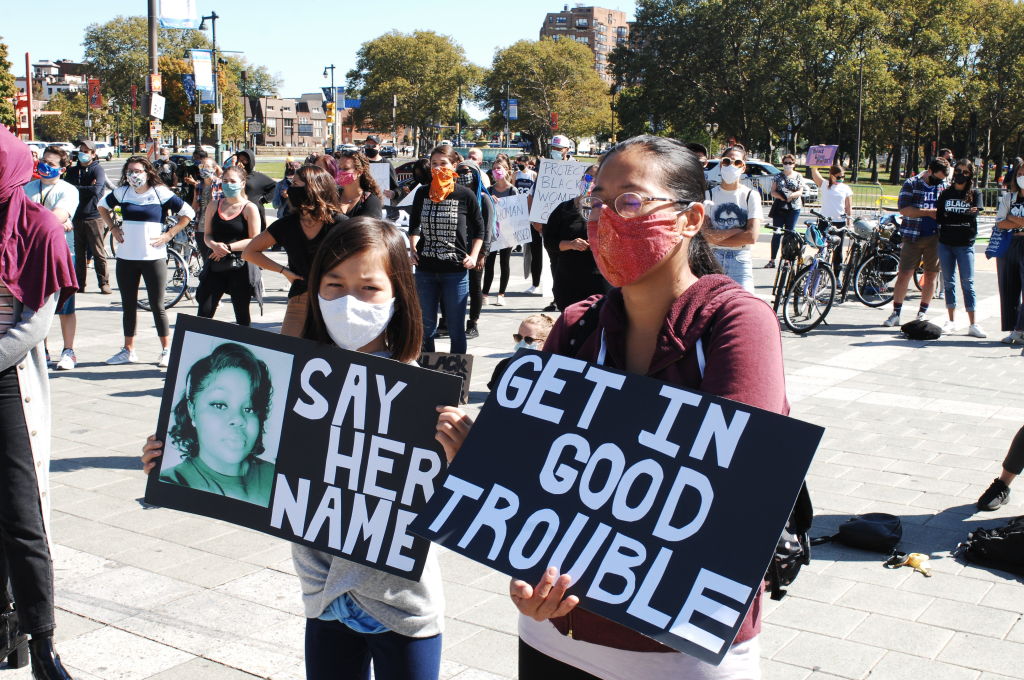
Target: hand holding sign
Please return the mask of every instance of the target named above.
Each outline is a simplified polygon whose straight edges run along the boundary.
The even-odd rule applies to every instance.
[[[511,594],[521,612],[538,620],[563,614],[579,602],[589,611],[629,627],[678,650],[716,664],[723,658],[756,595],[822,432],[820,428],[737,403],[562,356],[522,350],[511,360],[442,484],[411,526],[411,531],[516,578]]]
[[[809,147],[806,162],[808,166],[817,167],[828,167],[832,165],[837,153],[838,145],[818,145]]]

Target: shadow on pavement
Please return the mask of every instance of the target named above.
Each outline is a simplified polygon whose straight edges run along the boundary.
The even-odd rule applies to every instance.
[[[50,472],[71,472],[85,469],[100,468],[134,470],[139,470],[141,465],[139,456],[87,456],[89,457],[66,458],[50,460]]]

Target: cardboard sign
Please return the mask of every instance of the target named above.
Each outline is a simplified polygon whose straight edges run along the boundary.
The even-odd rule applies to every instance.
[[[445,373],[459,377],[462,381],[461,404],[467,404],[469,400],[470,385],[473,365],[473,355],[467,354],[455,354],[439,352],[425,352],[420,355],[418,362],[421,367]]]
[[[831,166],[834,162],[835,157],[837,153],[838,145],[818,145],[808,147],[806,164],[809,166]]]
[[[164,455],[148,479],[145,500],[152,504],[221,519],[414,580],[421,574],[430,543],[409,533],[407,527],[443,478],[446,458],[435,439],[436,404],[458,404],[459,379],[380,357],[221,322],[178,315],[157,429],[157,437],[165,442]]]
[[[491,244],[491,253],[504,249],[531,242],[532,236],[529,213],[529,196],[525,194],[518,194],[496,199],[496,215],[498,235]]]
[[[556,206],[565,201],[580,195],[580,183],[587,167],[583,164],[570,160],[566,161],[549,159],[542,159],[534,191],[534,195],[530,213],[530,221],[546,224],[550,214]]]
[[[506,574],[535,585],[548,565],[574,577],[570,592],[581,598],[581,607],[640,632],[678,650],[716,664],[726,655],[757,592],[824,429],[724,399],[558,355],[522,350],[511,360],[440,487],[413,523],[412,531]]]
[[[373,162],[369,164],[372,176],[376,180],[382,191],[386,190],[390,190],[390,173],[391,167],[390,163],[381,163]]]

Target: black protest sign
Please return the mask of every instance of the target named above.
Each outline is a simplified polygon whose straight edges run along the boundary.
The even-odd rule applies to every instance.
[[[436,405],[457,405],[460,390],[458,378],[377,356],[211,320],[178,315],[156,435],[164,444],[164,455],[148,479],[145,498],[148,503],[212,517],[312,547],[381,570],[415,580],[422,572],[429,542],[408,532],[408,526],[442,480],[446,465],[444,452],[435,440]]]
[[[461,403],[466,404],[469,400],[470,386],[473,363],[473,355],[467,354],[455,354],[439,352],[422,352],[417,362],[421,367],[458,376],[462,381]]]
[[[823,432],[822,428],[741,404],[558,355],[522,350],[514,357],[486,403],[444,481],[413,524],[412,532],[533,585],[550,565],[573,577],[572,593],[580,597],[582,607],[703,660],[719,664],[734,639],[757,592]]]

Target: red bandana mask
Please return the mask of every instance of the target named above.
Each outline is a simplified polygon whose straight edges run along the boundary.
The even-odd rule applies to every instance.
[[[597,265],[602,274],[612,286],[619,287],[633,283],[661,261],[682,238],[676,227],[679,212],[672,211],[660,211],[633,218],[624,218],[617,214],[613,208],[606,206],[601,212],[598,222],[588,222],[588,240]]]

